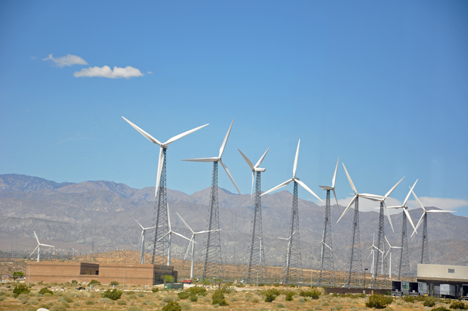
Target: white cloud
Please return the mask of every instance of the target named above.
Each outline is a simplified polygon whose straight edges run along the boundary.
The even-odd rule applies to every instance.
[[[48,57],[43,59],[43,61],[51,60],[54,64],[60,67],[78,65],[86,65],[88,64],[85,60],[78,56],[69,54],[65,56],[56,58],[53,57],[53,54],[49,54],[49,56]]]
[[[139,69],[134,68],[130,66],[124,68],[118,67],[114,67],[113,71],[109,66],[98,67],[97,66],[93,67],[85,68],[79,71],[74,73],[74,77],[92,77],[117,78],[129,78],[143,76]]]
[[[154,73],[150,71],[146,72],[149,74],[153,74]]]

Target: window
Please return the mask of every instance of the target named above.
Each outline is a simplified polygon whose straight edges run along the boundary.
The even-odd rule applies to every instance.
[[[455,273],[455,269],[448,269],[448,273]]]

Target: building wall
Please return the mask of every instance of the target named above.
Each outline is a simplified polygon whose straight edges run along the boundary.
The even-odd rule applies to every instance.
[[[436,280],[451,282],[468,282],[468,266],[443,265],[421,264],[417,264],[417,276],[418,280]]]
[[[156,283],[163,283],[163,275],[172,275],[177,282],[177,273],[172,266],[163,266],[148,264],[140,264],[128,265],[130,264],[106,263],[101,264],[93,263],[69,262],[27,262],[26,277],[30,278],[30,282],[62,283],[76,281],[81,282],[89,282],[94,279],[104,284],[108,284],[113,281],[117,281],[121,284],[136,285],[152,285]]]

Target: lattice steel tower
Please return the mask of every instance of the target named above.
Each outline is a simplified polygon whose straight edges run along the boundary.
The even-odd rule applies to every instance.
[[[287,250],[285,263],[282,274],[281,282],[287,284],[297,284],[303,281],[302,261],[300,244],[299,225],[298,195],[298,186],[297,182],[294,182],[292,207],[291,214],[291,218]]]
[[[380,256],[382,256],[381,252],[377,250],[376,254],[375,267],[375,273],[372,279],[371,283],[371,287],[375,287],[384,285],[387,279],[387,273],[384,273],[387,271],[386,262],[385,260],[382,260],[382,263],[380,263]],[[377,248],[382,251],[385,247],[384,242],[385,228],[384,230],[384,203],[380,202],[379,225],[378,229],[377,244]],[[379,265],[382,264],[381,268],[383,273],[379,274]]]
[[[208,125],[208,124],[201,126],[177,135],[162,143],[133,123],[124,117],[121,117],[147,139],[151,142],[159,145],[160,149],[158,163],[158,168],[155,191],[155,208],[153,216],[153,220],[155,224],[155,234],[153,242],[153,247],[152,264],[164,264],[166,251],[168,247],[168,237],[162,237],[169,231],[167,213],[167,199],[166,176],[166,156],[168,145],[202,128]]]
[[[429,264],[428,240],[427,227],[427,213],[426,210],[423,216],[423,224],[422,243],[421,259],[420,263],[423,264]]]
[[[234,119],[233,120],[221,146],[218,157],[203,158],[183,160],[183,161],[204,162],[213,162],[213,169],[208,212],[207,229],[209,231],[206,236],[204,241],[202,253],[204,254],[201,263],[201,278],[223,278],[220,232],[211,230],[219,229],[219,217],[218,194],[218,162],[222,165],[240,195],[240,192],[236,184],[229,171],[222,160],[222,156],[233,125]]]
[[[359,198],[357,197],[354,202],[355,203],[354,208],[353,231],[351,247],[350,260],[347,283],[345,284],[349,287],[356,285],[360,286],[362,281],[362,261],[360,240],[359,217]]]
[[[265,259],[264,254],[264,249],[262,227],[262,217],[261,194],[261,173],[265,171],[265,169],[259,167],[269,150],[269,147],[264,154],[254,166],[250,160],[239,150],[239,151],[251,169],[252,171],[252,187],[251,194],[253,190],[253,183],[255,178],[255,202],[251,226],[251,234],[247,250],[247,262],[243,269],[243,278],[247,283],[251,283],[256,280],[258,282],[263,283],[266,271],[264,264]]]
[[[293,168],[293,177],[288,180],[269,190],[262,194],[263,195],[281,188],[294,181],[293,196],[290,227],[289,233],[287,250],[284,269],[282,275],[282,282],[287,283],[297,283],[302,282],[303,277],[299,230],[299,221],[298,198],[298,185],[299,185],[313,195],[319,200],[322,201],[307,185],[298,178],[296,178],[296,172],[300,143],[300,139],[297,146],[297,148]]]

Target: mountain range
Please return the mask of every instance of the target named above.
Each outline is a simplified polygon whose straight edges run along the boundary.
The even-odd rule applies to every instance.
[[[58,183],[41,178],[14,174],[0,175],[0,250],[23,249],[32,249],[36,246],[33,231],[37,232],[41,242],[54,245],[58,248],[72,248],[88,252],[93,244],[97,251],[120,248],[136,250],[140,234],[140,228],[129,215],[134,217],[147,227],[152,224],[154,205],[154,186],[136,190],[124,184],[107,181],[89,181],[78,183]],[[253,198],[250,194],[238,195],[219,188],[219,207],[223,260],[230,263],[243,263],[246,253],[253,208]],[[468,218],[447,213],[434,213],[429,215],[428,228],[430,259],[432,263],[445,264],[468,265]],[[287,237],[291,210],[292,194],[286,190],[262,196],[264,245],[266,264],[282,266],[285,258],[286,242],[276,237]],[[209,187],[190,195],[174,190],[167,190],[171,214],[172,229],[189,237],[189,232],[177,216],[176,212],[182,215],[194,230],[205,230],[208,211]],[[303,266],[317,268],[319,264],[320,250],[318,243],[321,239],[323,227],[324,207],[309,201],[299,199],[300,232]],[[332,205],[333,248],[336,268],[345,270],[348,262],[352,230],[353,210],[349,211],[337,225],[336,221],[345,207]],[[365,249],[372,244],[372,237],[378,226],[378,212],[360,212],[360,236],[362,251],[363,267],[370,267],[369,251]],[[385,225],[387,238],[393,246],[401,244],[402,213],[391,216],[395,232],[391,230],[387,219]],[[416,264],[420,258],[421,246],[421,229],[414,239],[409,239],[410,259],[412,272],[416,272]],[[187,243],[182,238],[175,238],[173,247],[176,257],[183,257]],[[410,210],[412,220],[416,223],[422,213],[420,209]],[[399,259],[399,251],[393,254],[393,272]],[[408,223],[408,233],[413,231]]]

